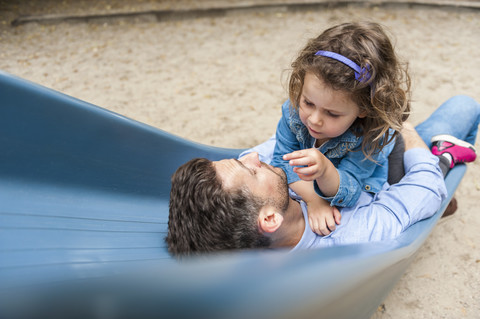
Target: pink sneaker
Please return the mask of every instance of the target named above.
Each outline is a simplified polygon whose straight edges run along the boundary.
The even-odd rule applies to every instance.
[[[432,153],[435,155],[441,155],[447,153],[451,155],[452,159],[450,166],[452,169],[456,163],[473,162],[476,158],[476,150],[474,146],[469,143],[456,138],[450,135],[438,135],[431,138],[432,146]]]

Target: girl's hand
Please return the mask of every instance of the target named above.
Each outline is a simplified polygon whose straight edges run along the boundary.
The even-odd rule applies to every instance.
[[[336,229],[336,225],[340,223],[341,219],[341,215],[337,207],[331,206],[328,202],[318,197],[318,200],[307,202],[307,208],[309,224],[312,231],[321,236],[325,236],[328,235]]]
[[[301,179],[307,181],[312,181],[318,178],[323,176],[325,169],[324,161],[328,160],[321,152],[314,148],[309,149],[301,150],[284,155],[283,159],[289,161],[289,165],[294,166],[293,171],[298,174]]]

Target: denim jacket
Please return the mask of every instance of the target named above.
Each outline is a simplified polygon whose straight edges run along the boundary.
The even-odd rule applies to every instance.
[[[376,162],[367,159],[361,150],[362,137],[358,137],[348,129],[345,133],[324,143],[319,149],[333,164],[337,169],[340,179],[340,184],[336,195],[332,197],[327,197],[322,194],[316,182],[314,182],[314,188],[319,196],[330,202],[332,206],[351,207],[356,203],[362,191],[376,193],[380,191],[388,176],[388,156],[394,147],[394,142],[390,143],[384,147],[380,153],[375,153],[372,157]],[[288,99],[282,106],[282,116],[277,127],[276,136],[276,143],[273,156],[272,165],[282,168],[286,174],[289,184],[300,180],[297,174],[293,172],[293,167],[286,161],[282,159],[282,155],[298,150],[312,148],[315,141],[301,121],[297,110],[292,107]]]

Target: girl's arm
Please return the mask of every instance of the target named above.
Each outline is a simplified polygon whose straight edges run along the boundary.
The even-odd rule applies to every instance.
[[[332,197],[336,195],[339,189],[340,179],[338,171],[331,162],[321,152],[314,148],[301,150],[284,155],[284,159],[289,161],[289,165],[294,166],[293,171],[304,181],[316,181],[324,196],[328,197]],[[318,195],[314,192],[317,197]]]
[[[293,167],[291,167],[287,161],[283,159],[283,155],[298,150],[302,148],[300,143],[297,139],[295,135],[292,131],[290,127],[290,102],[287,100],[282,106],[282,116],[277,126],[276,135],[276,142],[275,146],[272,160],[270,164],[274,166],[282,168],[285,173],[287,177],[288,184],[290,184],[299,181],[300,179],[297,174],[293,171]]]
[[[386,145],[380,153],[372,155],[374,161],[367,159],[363,153],[359,148],[347,153],[345,157],[340,162],[337,167],[338,172],[340,179],[338,192],[330,200],[337,205],[344,207],[352,207],[357,201],[362,191],[377,193],[381,190],[388,177],[388,158],[396,142],[393,142]],[[314,189],[322,196],[321,184],[316,184]]]
[[[298,140],[296,135],[291,127],[290,103],[287,100],[282,107],[282,116],[277,127],[276,136],[276,142],[272,161],[271,165],[282,168],[286,175],[289,186],[292,190],[304,200],[307,205],[309,220],[310,225],[313,231],[320,235],[327,235],[336,228],[336,224],[340,223],[341,216],[337,208],[330,206],[330,203],[320,197],[315,191],[313,186],[313,182],[302,181],[288,161],[283,158],[283,155],[289,153],[302,149],[302,145]],[[299,125],[303,125],[299,120],[298,118]]]
[[[386,181],[388,173],[388,157],[393,147],[393,142],[384,148],[381,153],[374,156],[376,163],[366,159],[360,150],[349,152],[341,161],[337,168],[321,153],[317,150],[313,149],[294,152],[285,156],[284,159],[291,160],[291,165],[308,165],[308,167],[296,167],[294,171],[301,174],[300,177],[305,180],[311,181],[315,181],[314,187],[318,195],[329,201],[335,206],[348,207],[352,206],[357,202],[362,190],[373,192],[378,192]]]
[[[311,149],[296,151],[285,155],[284,159],[289,161],[290,165],[294,166],[299,165],[307,165],[307,167],[294,167],[293,170],[302,180],[293,183],[289,185],[291,189],[301,196],[307,205],[308,216],[309,224],[312,230],[319,235],[326,236],[336,229],[336,224],[340,224],[341,216],[337,208],[330,205],[330,203],[321,197],[315,192],[312,181],[316,180],[319,185],[325,185],[324,189],[331,194],[335,194],[337,192],[339,180],[337,171],[333,164],[317,149]]]
[[[315,191],[313,187],[313,182],[300,180],[289,185],[289,186],[297,195],[301,196],[303,200],[307,205],[307,210],[310,228],[316,233],[321,236],[326,236],[336,229],[336,225],[341,223],[341,215],[339,211],[336,207],[330,205],[330,203],[319,196]]]

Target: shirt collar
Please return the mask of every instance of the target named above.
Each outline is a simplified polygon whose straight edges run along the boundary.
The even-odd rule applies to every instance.
[[[308,222],[307,208],[306,203],[302,201],[298,202],[300,203],[305,222],[305,229],[303,234],[300,240],[295,247],[293,247],[291,251],[303,250],[306,249],[311,248],[317,236],[311,229],[311,228]]]

